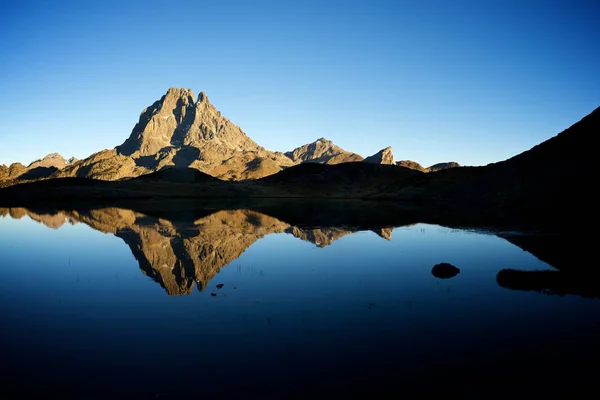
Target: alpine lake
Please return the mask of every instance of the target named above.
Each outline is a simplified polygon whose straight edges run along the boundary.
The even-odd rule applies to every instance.
[[[512,397],[553,394],[578,395],[593,386],[598,372],[600,325],[600,278],[582,267],[576,239],[565,235],[446,226],[426,222],[365,226],[292,222],[249,208],[209,209],[198,213],[172,209],[170,214],[152,214],[116,206],[82,209],[0,208],[0,343],[3,393],[12,399],[34,394],[38,398],[199,398],[412,398],[452,394],[470,398]]]

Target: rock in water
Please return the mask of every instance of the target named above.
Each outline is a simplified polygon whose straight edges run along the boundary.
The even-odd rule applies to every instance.
[[[460,269],[448,263],[440,263],[433,267],[431,272],[434,277],[442,279],[448,279],[453,277],[459,274]]]

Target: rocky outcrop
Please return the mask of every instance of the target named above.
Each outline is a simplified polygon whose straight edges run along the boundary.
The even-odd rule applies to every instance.
[[[390,146],[381,150],[377,153],[364,159],[363,162],[378,164],[395,165],[394,158],[392,152],[392,147]]]
[[[409,160],[402,160],[397,162],[396,161],[396,165],[400,166],[414,170],[422,172],[428,172],[428,169],[423,167],[419,163]]]
[[[444,162],[446,163],[441,163],[435,164],[431,166],[427,169],[429,173],[430,172],[435,172],[451,168],[456,168],[461,166],[458,163],[454,162]]]
[[[41,159],[36,160],[28,165],[27,169],[34,169],[40,167],[48,168],[49,167],[53,167],[58,169],[62,169],[78,161],[77,159],[73,157],[68,159],[66,159],[57,153],[51,153]]]
[[[345,162],[353,162],[362,161],[363,157],[355,153],[349,152],[339,147],[332,142],[324,138],[321,138],[312,143],[301,146],[284,154],[296,164],[309,162],[325,164],[337,164]]]

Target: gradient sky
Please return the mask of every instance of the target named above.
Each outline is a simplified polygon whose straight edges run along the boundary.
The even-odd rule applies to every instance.
[[[367,156],[391,144],[396,160],[409,159],[425,165],[454,160],[463,165],[482,165],[500,161],[524,151],[566,129],[600,105],[600,3],[596,1],[506,1],[376,1],[328,0],[314,1],[135,1],[2,1],[0,17],[0,164],[19,161],[26,164],[51,152],[84,158],[97,151],[119,145],[129,136],[142,110],[161,97],[172,86],[204,91],[215,106],[259,144],[271,150],[286,151],[324,136],[347,150]]]

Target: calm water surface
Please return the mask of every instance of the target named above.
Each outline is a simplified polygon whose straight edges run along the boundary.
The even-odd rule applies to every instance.
[[[577,392],[598,373],[600,318],[598,298],[568,286],[561,294],[545,284],[562,279],[554,267],[495,234],[423,224],[357,231],[351,227],[295,227],[273,217],[248,210],[215,211],[195,220],[166,220],[119,208],[39,214],[26,209],[4,209],[0,221],[0,296],[2,375],[4,393],[84,398],[262,398],[356,396],[361,398],[378,393],[394,393],[393,397],[455,392],[480,398],[495,394]],[[443,280],[432,275],[433,265],[448,262],[461,270],[457,275]],[[525,271],[554,271],[532,291],[531,280]],[[499,277],[500,271],[510,269],[515,277],[507,283]]]

